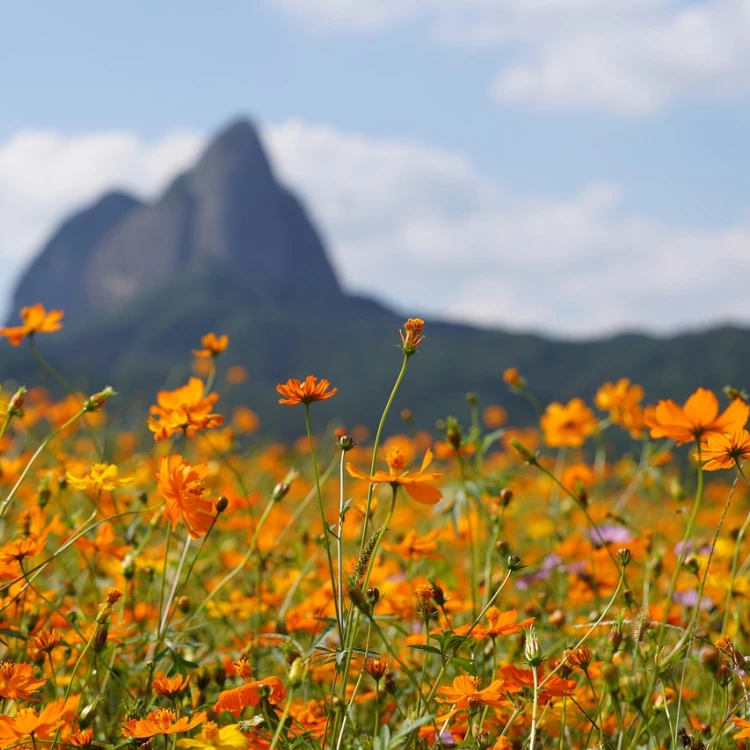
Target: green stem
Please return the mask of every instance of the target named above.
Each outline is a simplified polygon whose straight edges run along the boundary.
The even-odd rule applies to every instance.
[[[315,480],[316,494],[321,520],[324,545],[326,552],[330,579],[333,595],[336,618],[340,640],[343,641],[343,620],[340,612],[336,595],[337,586],[330,546],[329,533],[330,535],[329,526],[326,520],[323,499],[320,484],[320,477],[312,432],[311,428],[309,404],[305,404],[305,422],[308,440],[310,448],[313,466]]]

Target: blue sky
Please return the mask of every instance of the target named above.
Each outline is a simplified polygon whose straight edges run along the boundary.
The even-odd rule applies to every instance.
[[[261,127],[281,177],[301,192],[328,241],[342,280],[351,288],[382,295],[398,306],[482,323],[584,336],[631,328],[668,331],[728,320],[750,322],[750,308],[739,276],[750,269],[750,179],[746,144],[750,123],[750,0],[336,0],[105,3],[69,1],[3,4],[0,21],[0,258],[14,275],[62,215],[110,185],[123,185],[153,196],[173,173],[191,163],[212,131],[237,115],[251,115]],[[0,283],[0,305],[7,304],[9,282]]]

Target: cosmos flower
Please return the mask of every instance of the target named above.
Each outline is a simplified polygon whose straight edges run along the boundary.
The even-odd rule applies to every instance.
[[[35,694],[47,683],[46,679],[36,679],[29,664],[5,661],[0,664],[0,697],[12,700],[25,700],[34,702],[41,700]]]
[[[200,431],[220,426],[223,422],[223,416],[211,412],[218,398],[217,394],[204,395],[204,383],[198,378],[192,377],[187,384],[173,391],[162,391],[157,394],[157,404],[151,406],[148,427],[154,434],[154,438],[158,442],[178,433],[183,433],[187,436],[191,436]]]
[[[558,402],[550,403],[541,418],[541,426],[543,431],[545,443],[551,447],[581,447],[585,441],[595,430],[597,426],[597,421],[595,415],[580,398],[574,398],[564,405]]]
[[[302,403],[308,405],[316,401],[323,401],[331,398],[337,393],[338,389],[333,387],[329,392],[330,382],[324,378],[318,381],[316,377],[312,375],[308,375],[304,382],[296,379],[290,379],[284,384],[278,384],[276,387],[277,392],[285,398],[279,399],[279,404],[293,406]]]
[[[744,460],[750,457],[750,433],[745,429],[739,429],[727,434],[709,433],[701,444],[700,458],[705,461],[703,469],[707,471],[713,471],[733,468],[739,460]]]
[[[5,745],[23,740],[27,738],[44,739],[50,736],[62,722],[66,707],[66,701],[62,699],[46,705],[40,712],[33,708],[23,708],[17,711],[13,718],[5,715],[0,716],[0,744]]]
[[[111,492],[116,489],[129,485],[134,481],[132,477],[120,477],[118,468],[115,464],[102,463],[92,464],[90,469],[84,475],[80,476],[68,471],[66,477],[69,485],[78,490],[86,490],[91,489]]]
[[[424,474],[425,471],[432,461],[433,457],[432,453],[428,448],[419,471],[413,474],[403,470],[405,466],[405,456],[401,448],[394,445],[389,451],[386,460],[390,472],[379,471],[372,475],[368,475],[350,463],[346,464],[348,473],[355,478],[369,481],[372,484],[387,483],[394,487],[402,486],[412,499],[423,504],[432,505],[440,501],[442,494],[438,489],[430,484],[444,475],[440,473]]]
[[[225,335],[216,336],[212,331],[201,338],[201,344],[203,348],[199,350],[193,350],[192,353],[195,357],[204,359],[209,358],[216,358],[226,349],[229,343],[229,337]]]
[[[486,613],[486,617],[489,623],[488,627],[478,625],[471,630],[470,636],[476,640],[482,640],[488,637],[494,639],[498,637],[516,634],[526,627],[536,622],[534,617],[528,618],[516,623],[518,615],[517,610],[510,610],[502,613],[497,607],[491,606]],[[467,625],[454,629],[454,632],[458,634],[464,634],[468,632],[472,625]]]
[[[249,741],[244,735],[237,724],[232,724],[221,727],[210,721],[205,723],[200,734],[191,739],[185,738],[178,740],[177,746],[184,748],[194,748],[198,750],[244,750],[248,747]]]
[[[250,682],[239,687],[223,691],[219,695],[218,700],[214,708],[215,712],[228,711],[238,718],[245,707],[258,705],[265,694],[270,704],[277,705],[286,698],[286,691],[282,683],[277,677],[273,676],[259,681]]]
[[[674,439],[680,444],[700,439],[710,433],[726,434],[743,429],[750,414],[750,407],[740,399],[736,399],[719,415],[719,402],[714,393],[701,387],[690,396],[681,408],[673,400],[662,400],[655,406],[647,407],[645,414],[645,421],[650,430],[651,437],[656,438],[664,437]]]
[[[180,455],[175,454],[161,459],[160,468],[156,475],[159,491],[166,502],[165,515],[171,522],[174,529],[180,522],[184,523],[191,537],[198,538],[206,534],[213,522],[216,514],[213,502],[205,497],[206,489],[204,480],[209,470],[207,464],[192,465]]]
[[[205,721],[207,716],[205,711],[198,712],[190,718],[184,716],[177,719],[173,710],[164,708],[159,708],[149,713],[145,719],[133,719],[126,722],[123,732],[124,736],[139,739],[146,739],[159,735],[170,735],[187,732]]]
[[[43,305],[38,303],[30,307],[23,307],[20,314],[23,321],[22,326],[0,328],[0,336],[6,337],[12,346],[19,346],[25,337],[34,335],[36,333],[50,333],[58,331],[62,328],[61,320],[64,314],[61,310],[46,311]]]

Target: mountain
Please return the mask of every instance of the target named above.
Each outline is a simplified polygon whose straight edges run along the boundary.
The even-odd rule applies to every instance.
[[[326,256],[324,246],[304,207],[292,192],[277,181],[253,125],[241,119],[218,134],[192,169],[176,178],[157,200],[148,204],[119,193],[112,194],[65,222],[43,249],[21,280],[14,298],[14,311],[36,301],[65,310],[67,324],[118,311],[144,294],[157,289],[183,275],[198,272],[210,267],[224,267],[245,283],[248,305],[284,303],[296,308],[309,307],[343,310],[361,303],[345,295]]]
[[[311,373],[330,379],[340,391],[319,413],[321,418],[345,417],[348,424],[376,422],[400,365],[397,331],[406,316],[342,290],[319,235],[300,200],[277,181],[254,128],[244,119],[220,132],[192,169],[180,176],[154,202],[146,203],[122,193],[111,193],[63,223],[37,255],[15,291],[13,323],[20,307],[36,302],[66,310],[63,331],[38,339],[45,356],[82,390],[90,391],[111,383],[123,396],[119,401],[123,419],[143,428],[144,411],[158,389],[183,384],[191,373],[191,351],[205,332],[229,333],[231,343],[219,365],[244,365],[251,377],[243,387],[229,388],[219,373],[222,411],[242,402],[259,412],[267,434],[289,437],[300,433],[299,413],[276,404],[275,383]],[[631,335],[574,343],[527,334],[493,331],[427,320],[425,350],[412,359],[389,429],[398,429],[398,410],[412,408],[418,425],[427,427],[449,414],[466,415],[465,392],[478,391],[483,403],[502,403],[518,423],[535,418],[528,404],[509,393],[500,376],[506,367],[518,366],[543,402],[581,396],[590,399],[603,381],[626,377],[645,386],[649,402],[664,396],[682,400],[699,385],[718,390],[724,385],[746,386],[750,363],[750,331],[729,327],[666,338]],[[0,341],[0,382],[45,383],[51,390],[60,390],[23,347],[14,350]]]

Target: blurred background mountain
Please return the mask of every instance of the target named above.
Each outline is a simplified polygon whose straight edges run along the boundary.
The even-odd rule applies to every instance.
[[[65,311],[65,330],[39,342],[49,359],[84,391],[111,384],[127,398],[122,403],[150,402],[159,388],[180,386],[191,373],[190,349],[197,348],[202,333],[228,333],[231,347],[221,358],[221,366],[240,365],[250,373],[246,384],[229,392],[228,402],[243,401],[258,412],[269,433],[283,434],[298,429],[297,420],[275,405],[274,386],[279,381],[312,373],[329,379],[341,389],[330,413],[346,414],[350,424],[375,420],[400,363],[396,331],[406,317],[421,313],[404,298],[398,310],[342,290],[322,239],[302,200],[278,181],[253,124],[243,118],[227,126],[210,143],[192,169],[180,175],[151,203],[122,192],[109,192],[64,221],[36,255],[16,287],[10,324],[15,323],[19,308],[36,302]],[[581,343],[442,322],[431,317],[427,321],[427,339],[396,405],[412,408],[417,424],[426,426],[449,413],[463,413],[465,392],[478,392],[484,403],[503,403],[517,420],[528,421],[532,414],[507,392],[500,375],[507,366],[518,366],[543,401],[591,395],[604,381],[627,377],[645,386],[649,400],[668,395],[679,399],[700,385],[719,390],[727,382],[743,384],[750,362],[750,331],[728,327],[665,338],[626,334]],[[0,380],[36,383],[45,376],[25,349],[11,350],[4,345],[0,362]]]

